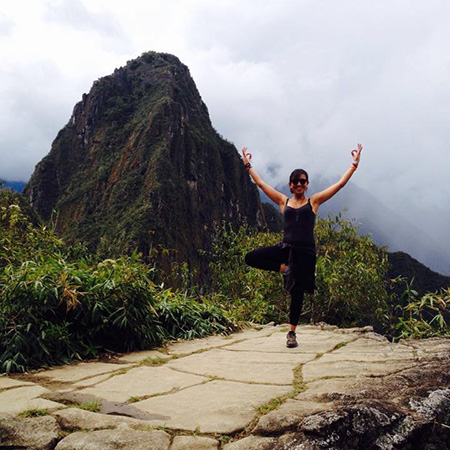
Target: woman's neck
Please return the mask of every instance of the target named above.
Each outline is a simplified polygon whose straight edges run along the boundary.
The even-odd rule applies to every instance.
[[[293,195],[293,199],[297,202],[303,202],[306,198],[305,193],[301,193],[299,194],[295,194]]]

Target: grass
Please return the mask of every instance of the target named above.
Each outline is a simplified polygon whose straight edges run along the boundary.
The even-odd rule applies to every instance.
[[[268,414],[270,412],[276,409],[282,404],[283,404],[285,400],[284,395],[283,397],[279,397],[272,399],[268,402],[258,407],[257,411],[259,416]]]
[[[17,414],[21,417],[27,418],[34,417],[44,416],[49,414],[47,409],[30,409]]]
[[[139,362],[139,366],[149,366],[154,367],[161,366],[165,364],[169,361],[175,358],[167,357],[149,357],[144,359]]]
[[[92,412],[99,412],[101,409],[101,403],[99,402],[85,402],[87,403],[78,404],[74,404],[73,407]]]
[[[341,341],[343,342],[339,342],[333,349],[333,350],[337,350],[341,348],[346,346],[349,342],[347,341]]]
[[[138,402],[142,400],[142,398],[134,396],[133,396],[131,397],[127,400],[128,405],[129,404]]]

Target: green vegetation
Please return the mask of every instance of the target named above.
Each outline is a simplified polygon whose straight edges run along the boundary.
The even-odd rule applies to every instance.
[[[170,276],[179,275],[180,290],[169,288],[155,281],[157,269],[144,263],[136,252],[114,259],[100,260],[81,246],[68,247],[47,228],[29,217],[19,205],[21,197],[8,191],[0,191],[0,372],[18,372],[63,363],[71,360],[97,356],[106,350],[127,351],[153,348],[170,339],[188,339],[216,333],[227,333],[241,323],[248,321],[260,323],[287,321],[289,297],[282,287],[279,274],[248,268],[243,261],[245,253],[255,248],[280,242],[280,234],[267,232],[260,233],[245,225],[235,232],[230,225],[217,226],[211,250],[201,256],[209,262],[211,284],[198,286],[194,274],[186,264],[174,265]],[[317,291],[305,299],[304,321],[321,321],[342,326],[373,325],[393,339],[449,335],[450,305],[450,289],[421,296],[408,283],[401,296],[388,295],[386,281],[387,259],[384,249],[377,248],[367,236],[358,236],[353,225],[339,217],[318,221],[316,233],[318,248],[316,283]],[[143,364],[162,365],[166,360],[159,358],[143,361]]]
[[[417,291],[412,289],[413,279],[406,286],[405,290],[397,303],[397,314],[392,321],[391,329],[391,333],[395,339],[418,339],[439,336],[450,335],[450,288],[444,289],[434,293],[427,293],[420,297]],[[398,305],[404,305],[403,307]]]
[[[170,339],[199,337],[207,334],[227,332],[233,328],[233,322],[216,306],[206,299],[191,297],[182,292],[172,290],[156,284],[152,279],[155,271],[143,263],[136,253],[113,260],[98,261],[82,247],[67,247],[45,227],[35,227],[17,204],[11,202],[13,194],[1,191],[0,198],[0,372],[24,371],[45,366],[59,364],[78,358],[95,357],[106,349],[117,351],[147,349]]]
[[[92,412],[99,412],[101,409],[101,403],[99,402],[85,402],[87,403],[78,404],[74,404],[73,407]]]
[[[30,410],[26,410],[20,413],[19,414],[20,417],[28,418],[32,417],[36,417],[48,415],[49,413],[47,409],[28,409]]]

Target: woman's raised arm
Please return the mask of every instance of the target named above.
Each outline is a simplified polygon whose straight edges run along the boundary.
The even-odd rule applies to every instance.
[[[317,213],[318,209],[320,205],[328,200],[332,197],[341,189],[345,186],[357,168],[360,160],[360,155],[363,148],[359,142],[356,149],[351,151],[353,162],[349,169],[346,171],[338,182],[330,186],[324,190],[311,196],[310,201],[314,212]]]
[[[288,198],[287,196],[279,192],[275,189],[263,181],[261,177],[257,174],[255,170],[252,166],[250,162],[251,158],[251,154],[247,152],[247,147],[242,148],[243,162],[246,169],[257,186],[274,202],[282,209],[284,206]]]

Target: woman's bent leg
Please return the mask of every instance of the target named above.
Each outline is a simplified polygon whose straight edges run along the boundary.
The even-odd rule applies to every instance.
[[[274,246],[272,247],[264,247],[250,252],[246,254],[245,259],[246,264],[259,269],[268,270],[278,272],[280,271],[280,267],[283,262],[283,254],[282,250],[280,246]]]

